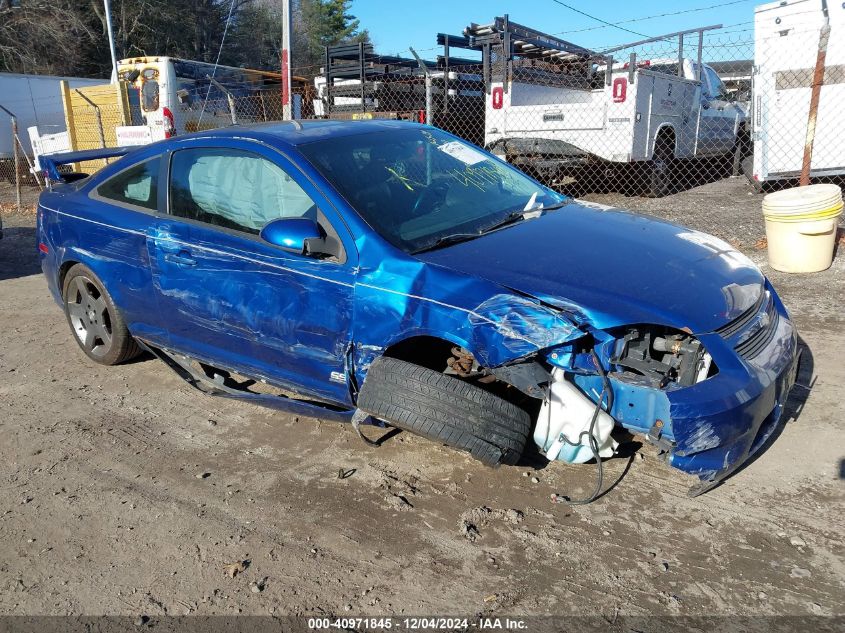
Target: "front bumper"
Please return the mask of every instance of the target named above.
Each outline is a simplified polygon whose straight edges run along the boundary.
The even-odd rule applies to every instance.
[[[744,358],[734,349],[743,349],[741,343],[731,350],[736,368],[726,361],[724,371],[694,387],[668,393],[672,447],[667,452],[667,462],[675,468],[698,476],[704,483],[696,492],[700,494],[737,470],[762,448],[781,423],[783,411],[791,389],[795,382],[800,360],[797,333],[785,310],[772,290],[774,309],[777,313],[777,320],[767,344],[750,358]],[[708,341],[702,336],[702,342],[708,347]]]
[[[795,382],[800,360],[800,353],[796,353],[792,362],[786,367],[772,384],[754,401],[739,409],[729,412],[736,419],[751,417],[753,421],[744,432],[717,446],[697,453],[675,449],[668,454],[668,463],[678,469],[698,476],[704,484],[694,490],[694,494],[701,494],[733,473],[751,459],[766,443],[780,425],[785,405],[792,387]],[[705,429],[706,423],[698,426]]]
[[[699,494],[714,486],[739,468],[761,449],[779,426],[787,399],[796,378],[799,360],[797,333],[785,309],[772,288],[767,283],[765,299],[761,298],[758,311],[748,316],[742,326],[725,333],[716,332],[696,336],[710,353],[719,370],[715,375],[692,386],[663,390],[644,383],[610,375],[615,397],[611,415],[619,425],[655,444],[668,464],[684,472],[698,476],[702,483],[691,493]],[[601,390],[601,381],[596,375],[573,375],[573,379],[586,394],[597,395]]]

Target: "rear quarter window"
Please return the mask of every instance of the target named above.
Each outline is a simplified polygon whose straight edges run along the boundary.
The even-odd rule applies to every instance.
[[[99,197],[123,204],[142,207],[146,209],[157,210],[158,184],[160,158],[156,157],[123,170],[97,187],[96,193]]]

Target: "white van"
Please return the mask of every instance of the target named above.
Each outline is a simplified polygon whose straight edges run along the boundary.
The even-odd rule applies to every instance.
[[[139,91],[140,120],[132,123],[150,126],[154,139],[167,138],[174,135],[237,124],[280,119],[282,110],[282,76],[278,73],[223,66],[171,57],[147,57],[124,58],[118,62],[118,77]]]

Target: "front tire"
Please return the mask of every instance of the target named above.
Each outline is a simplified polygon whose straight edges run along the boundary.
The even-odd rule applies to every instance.
[[[673,183],[672,183],[674,172],[674,150],[664,138],[657,141],[652,160],[650,161],[648,179],[649,177],[648,192],[651,197],[658,198],[663,197],[671,193]]]
[[[123,319],[101,281],[88,267],[82,264],[76,264],[68,271],[63,284],[63,297],[66,318],[77,343],[88,357],[98,363],[105,365],[114,365],[127,361],[139,354],[140,350],[135,340],[131,337]]]
[[[756,193],[762,193],[763,189],[763,183],[754,178],[753,169],[753,155],[748,155],[741,162],[741,170],[743,174]]]
[[[495,467],[501,464],[515,465],[522,454],[532,427],[532,420],[528,413],[514,404],[465,381],[399,359],[380,357],[370,367],[358,398],[358,406],[363,412],[388,422],[394,426],[467,452],[486,465]]]

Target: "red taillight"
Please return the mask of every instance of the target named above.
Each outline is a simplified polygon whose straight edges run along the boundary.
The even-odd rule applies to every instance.
[[[49,249],[47,245],[43,243],[39,243],[38,247],[39,251],[45,254],[49,253]]]
[[[164,123],[164,128],[165,138],[170,138],[176,135],[176,131],[174,115],[170,109],[164,106],[163,111]]]

